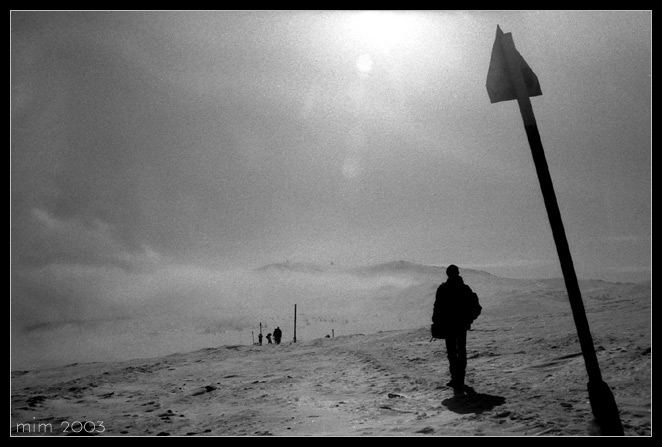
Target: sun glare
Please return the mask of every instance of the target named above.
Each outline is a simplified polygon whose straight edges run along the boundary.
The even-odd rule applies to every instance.
[[[410,13],[399,11],[364,11],[352,15],[350,19],[350,26],[352,32],[362,44],[367,46],[369,50],[376,50],[387,52],[400,45],[417,38],[420,30],[420,22],[419,17]]]
[[[369,74],[372,69],[373,63],[372,58],[369,54],[365,53],[360,55],[357,59],[356,66],[360,73],[365,74]]]

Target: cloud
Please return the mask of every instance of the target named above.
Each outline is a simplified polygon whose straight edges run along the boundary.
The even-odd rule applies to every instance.
[[[132,270],[145,267],[159,262],[160,258],[157,253],[146,247],[136,251],[119,241],[110,225],[98,220],[84,221],[80,219],[73,218],[66,220],[57,218],[48,212],[34,207],[31,212],[31,220],[28,224],[33,230],[30,234],[30,243],[22,247],[25,251],[18,253],[18,258],[34,265],[61,264],[75,264],[93,266],[111,266],[127,270]]]
[[[370,306],[375,298],[395,296],[417,283],[409,279],[385,274],[367,277],[340,270],[300,271],[261,271],[238,269],[229,270],[209,265],[186,263],[161,258],[157,261],[142,259],[150,268],[121,268],[115,261],[104,264],[94,257],[89,264],[62,261],[84,258],[67,255],[58,257],[60,261],[41,265],[27,265],[14,269],[12,292],[12,359],[21,365],[61,364],[76,361],[97,361],[158,355],[236,342],[247,343],[261,322],[265,330],[291,322],[293,304],[298,304],[302,329],[313,325],[314,329],[308,329],[308,335],[326,331],[330,325],[346,324],[354,318],[359,325],[365,306]],[[45,214],[39,217],[57,229],[63,223]],[[68,346],[70,351],[58,351],[57,346]],[[99,238],[108,243],[108,238]]]
[[[163,256],[148,248],[133,250],[120,242],[110,225],[100,222],[85,223],[77,219],[62,220],[36,208],[31,215],[33,245],[12,264],[11,279],[11,344],[13,361],[29,365],[60,364],[73,361],[93,361],[161,354],[217,344],[221,334],[250,326],[251,311],[244,301],[250,299],[254,303],[260,299],[245,274],[203,266],[178,262]]]
[[[138,251],[120,242],[110,225],[100,221],[85,221],[81,219],[59,219],[43,209],[33,208],[27,217],[14,222],[22,226],[12,239],[12,296],[12,323],[21,326],[27,326],[49,321],[64,321],[122,315],[119,301],[131,301],[126,298],[130,293],[126,289],[137,277],[155,269],[165,260],[147,246]]]

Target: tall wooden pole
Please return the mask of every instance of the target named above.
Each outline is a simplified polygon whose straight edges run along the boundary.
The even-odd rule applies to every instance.
[[[602,378],[572,259],[553,185],[524,77],[520,64],[520,57],[516,50],[510,33],[506,34],[501,33],[501,43],[512,85],[515,90],[520,111],[531,150],[559,259],[588,376],[588,392],[593,414],[603,435],[623,435],[623,429],[615,399],[609,387]]]
[[[297,310],[297,306],[295,303],[294,308],[294,333],[293,342],[296,343],[296,328]]]

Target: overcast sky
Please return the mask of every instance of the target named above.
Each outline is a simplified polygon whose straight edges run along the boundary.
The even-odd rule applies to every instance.
[[[543,94],[532,101],[578,275],[609,280],[641,280],[651,277],[651,100],[652,12],[431,12],[373,14],[364,12],[206,12],[11,12],[11,258],[15,290],[33,290],[35,283],[29,273],[55,266],[133,269],[166,264],[256,267],[285,260],[353,265],[402,259],[429,264],[455,263],[514,277],[561,276],[558,260],[521,118],[515,101],[491,104],[484,87],[497,25],[513,35],[515,46],[538,76]]]

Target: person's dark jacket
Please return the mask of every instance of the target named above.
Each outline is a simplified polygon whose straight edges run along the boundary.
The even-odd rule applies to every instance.
[[[437,290],[433,313],[432,322],[441,325],[446,332],[466,331],[470,329],[473,321],[480,315],[482,308],[479,303],[478,297],[469,286],[465,284],[461,276],[449,277],[448,280],[440,285]]]

